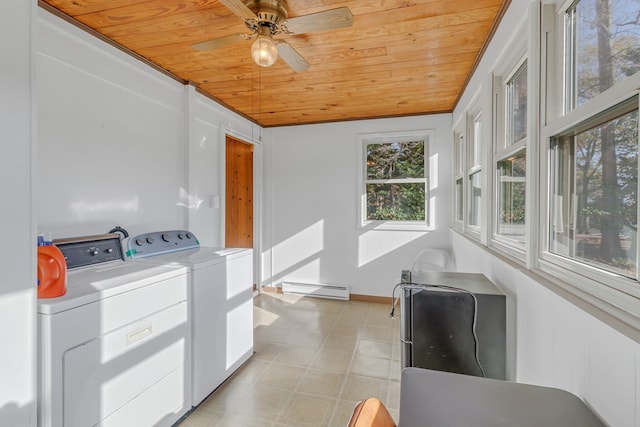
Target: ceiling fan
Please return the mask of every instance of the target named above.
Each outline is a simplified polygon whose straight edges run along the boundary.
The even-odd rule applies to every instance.
[[[347,7],[342,7],[288,19],[288,7],[285,0],[223,0],[219,1],[242,19],[247,27],[252,32],[248,34],[238,33],[191,45],[195,49],[201,51],[207,51],[237,44],[247,40],[255,39],[251,49],[252,58],[259,66],[268,67],[274,64],[279,55],[295,72],[303,72],[311,66],[290,44],[283,40],[276,40],[272,37],[279,34],[293,35],[340,28],[350,27],[353,22],[353,15]]]

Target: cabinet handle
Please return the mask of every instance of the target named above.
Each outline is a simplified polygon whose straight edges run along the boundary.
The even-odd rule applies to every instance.
[[[127,339],[126,344],[128,346],[137,342],[143,339],[152,334],[152,325],[148,325],[138,330],[130,333],[127,335]]]

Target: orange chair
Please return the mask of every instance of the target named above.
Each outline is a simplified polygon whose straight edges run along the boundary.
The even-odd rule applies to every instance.
[[[351,417],[348,427],[397,427],[395,422],[381,401],[376,398],[369,398],[362,401],[357,404]]]

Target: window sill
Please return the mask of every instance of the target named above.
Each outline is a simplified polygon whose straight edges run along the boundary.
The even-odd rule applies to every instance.
[[[417,223],[394,221],[367,221],[360,224],[360,228],[369,230],[394,231],[433,231],[436,229],[432,226],[427,224],[421,223]]]
[[[495,234],[491,240],[491,249],[492,249],[503,256],[508,257],[514,258],[523,263],[525,262],[526,255],[526,251],[524,245],[512,240],[505,239],[498,236]]]

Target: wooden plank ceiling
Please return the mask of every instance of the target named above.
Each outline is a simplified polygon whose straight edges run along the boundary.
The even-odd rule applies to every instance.
[[[40,0],[40,6],[91,29],[169,73],[180,80],[194,84],[199,91],[264,127],[436,113],[452,111],[483,49],[509,2],[501,0],[288,0],[289,18],[340,7],[347,6],[354,16],[353,27],[299,35],[280,35],[311,64],[306,72],[296,73],[280,59],[270,68],[261,68],[250,57],[251,41],[207,52],[196,51],[190,45],[219,37],[248,31],[241,19],[216,0]]]

